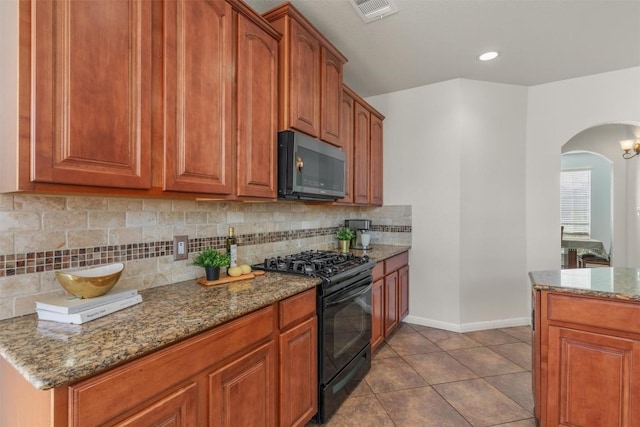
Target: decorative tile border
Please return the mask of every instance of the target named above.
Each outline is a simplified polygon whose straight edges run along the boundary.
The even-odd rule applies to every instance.
[[[412,226],[404,226],[382,225],[372,225],[371,227],[371,231],[382,232],[396,232],[411,233],[412,231]]]
[[[150,258],[173,255],[173,241],[158,241],[156,242],[103,246],[14,254],[0,255],[0,277],[11,276],[73,268],[96,266],[116,262],[122,262]],[[236,235],[237,245],[246,246],[271,243],[329,235],[337,233],[338,227],[322,228]],[[220,249],[225,248],[226,236],[215,236],[217,237],[196,238],[189,239],[188,246],[189,252],[199,252],[209,247]],[[371,231],[382,232],[411,232],[411,226],[392,226],[374,225]]]

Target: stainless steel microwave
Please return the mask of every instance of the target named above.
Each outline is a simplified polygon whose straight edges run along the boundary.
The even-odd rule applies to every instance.
[[[345,196],[345,152],[329,144],[298,132],[287,130],[278,133],[278,197],[286,199],[315,200],[335,200]]]

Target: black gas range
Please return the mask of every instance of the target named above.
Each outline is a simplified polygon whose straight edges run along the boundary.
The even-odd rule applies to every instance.
[[[342,283],[364,272],[370,273],[376,262],[365,255],[360,257],[353,254],[322,250],[308,250],[296,254],[265,258],[264,262],[252,266],[253,268],[268,271],[317,277],[323,280],[322,288],[326,293],[332,293],[342,287]]]
[[[371,304],[372,270],[376,263],[367,256],[358,257],[350,253],[341,253],[330,251],[311,250],[291,255],[266,258],[263,263],[252,266],[255,268],[273,272],[319,277],[323,282],[317,288],[318,342],[318,410],[315,418],[320,424],[328,421],[369,370],[371,365]]]

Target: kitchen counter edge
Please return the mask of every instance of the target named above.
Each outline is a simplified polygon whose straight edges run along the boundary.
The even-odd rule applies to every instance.
[[[593,268],[535,271],[529,272],[530,281],[534,290],[541,290],[601,298],[640,302],[640,269],[616,267],[599,267]]]

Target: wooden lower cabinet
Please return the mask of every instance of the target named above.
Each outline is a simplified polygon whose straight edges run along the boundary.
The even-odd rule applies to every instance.
[[[540,318],[536,325],[540,325],[539,340],[533,340],[536,352],[533,383],[541,390],[535,390],[536,402],[536,414],[542,426],[574,426],[627,427],[640,426],[640,369],[637,362],[640,358],[640,326],[636,320],[640,314],[640,304],[546,292],[535,295],[542,300],[536,313]],[[605,329],[601,326],[610,323],[615,329]],[[635,317],[627,317],[634,312]]]
[[[242,358],[227,365],[209,375],[209,426],[231,427],[242,426],[276,426],[277,377],[276,370],[276,343],[271,341]]]
[[[310,289],[185,340],[109,370],[69,385],[43,391],[35,389],[7,362],[0,358],[0,426],[107,426],[296,426],[305,425],[317,411],[317,325],[315,289]]]
[[[385,336],[389,336],[399,324],[399,317],[398,304],[399,300],[398,296],[399,286],[398,276],[397,271],[385,276],[384,283],[384,303],[385,307],[384,320],[384,330]]]
[[[282,301],[279,308],[280,347],[280,426],[304,426],[317,411],[318,389],[317,352],[317,340],[316,290],[312,289]]]
[[[313,316],[299,325],[280,335],[280,362],[281,366],[280,375],[281,392],[280,399],[280,426],[304,426],[309,419],[317,412],[317,385],[318,381],[317,372],[317,317]]]
[[[197,426],[196,412],[197,402],[197,387],[196,383],[191,383],[186,386],[181,388],[162,399],[140,410],[134,415],[120,423],[115,424],[118,426],[125,427],[168,426],[182,427],[193,426]]]
[[[409,265],[403,267],[398,271],[399,283],[399,316],[400,320],[404,319],[408,315],[409,309]]]
[[[380,279],[373,282],[372,289],[372,336],[371,343],[372,351],[375,351],[384,339],[384,296],[384,279]]]
[[[373,352],[381,344],[383,340],[392,334],[409,311],[409,278],[408,251],[379,262],[373,270],[372,301],[372,337],[371,344]]]

